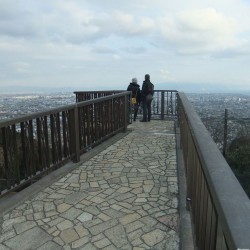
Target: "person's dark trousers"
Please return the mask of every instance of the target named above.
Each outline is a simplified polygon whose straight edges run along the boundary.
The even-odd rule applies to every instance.
[[[151,119],[151,106],[152,100],[148,101],[144,100],[142,104],[143,112],[143,121],[150,121]]]
[[[135,104],[134,107],[134,120],[135,122],[137,117],[139,106],[139,104]]]
[[[151,100],[147,102],[147,109],[148,117],[148,121],[152,120],[151,119],[151,106],[152,100]]]
[[[143,114],[143,118],[142,121],[147,121],[147,104],[146,100],[143,100],[142,103]]]

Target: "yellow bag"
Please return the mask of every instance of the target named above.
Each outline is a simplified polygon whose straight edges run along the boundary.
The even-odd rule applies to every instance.
[[[136,104],[137,103],[136,98],[131,98],[131,104]]]

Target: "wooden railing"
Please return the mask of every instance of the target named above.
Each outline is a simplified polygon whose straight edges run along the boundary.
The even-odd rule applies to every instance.
[[[106,91],[75,91],[74,93],[76,96],[76,102],[80,102],[88,100],[90,100],[98,98],[115,94],[120,93],[125,91],[123,90],[108,90]]]
[[[64,164],[70,160],[77,162],[80,158],[80,154],[84,153],[97,144],[118,132],[126,130],[128,114],[128,99],[131,92],[123,92],[123,93],[111,95],[58,108],[21,117],[22,118],[8,120],[0,122],[0,196],[5,194],[10,191],[16,190],[38,178],[42,175]]]
[[[177,91],[175,90],[155,90],[154,97],[152,103],[152,119],[162,119],[162,120],[168,117],[175,117],[177,113],[176,112],[176,95]],[[76,96],[76,100],[77,102],[87,100],[98,98],[104,96],[112,95],[124,91],[118,90],[113,90],[109,91],[78,91],[74,92]],[[142,114],[142,110],[140,107],[139,111],[139,115]]]
[[[193,224],[196,247],[201,250],[213,249],[221,250],[250,249],[250,202],[246,194],[242,188],[205,127],[191,105],[184,93],[178,93],[177,98],[177,106],[178,122],[180,129],[181,146],[183,151],[187,181],[187,205],[190,210]]]

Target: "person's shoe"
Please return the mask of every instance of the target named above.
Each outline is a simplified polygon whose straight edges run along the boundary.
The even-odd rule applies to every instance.
[[[134,118],[133,121],[136,121],[136,118]]]

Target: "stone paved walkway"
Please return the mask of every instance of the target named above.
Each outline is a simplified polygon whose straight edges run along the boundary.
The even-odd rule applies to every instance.
[[[150,249],[163,249],[172,250],[179,249],[179,240],[178,189],[176,163],[176,146],[173,121],[152,121],[148,123],[141,123],[137,121],[130,126],[132,132],[88,161],[84,163],[53,184],[7,213],[0,220],[0,250],[11,249],[25,250],[26,249],[52,250],[63,249],[105,249],[109,250],[116,249],[131,249],[135,250]]]

